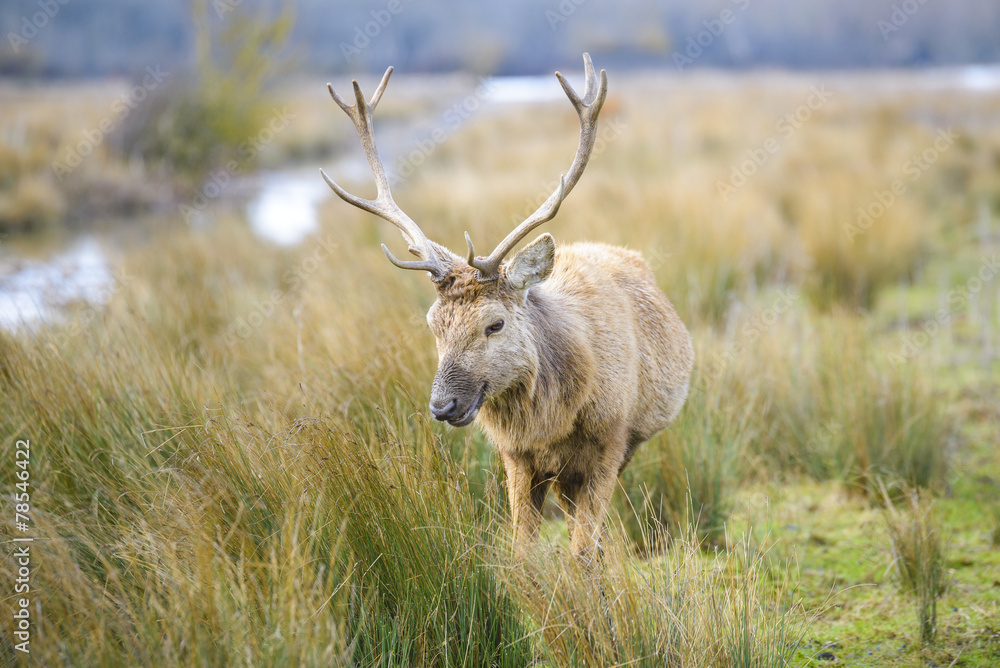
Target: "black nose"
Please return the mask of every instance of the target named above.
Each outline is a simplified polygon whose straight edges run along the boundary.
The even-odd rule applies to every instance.
[[[433,416],[436,420],[443,421],[455,418],[457,414],[457,403],[455,398],[450,397],[439,400],[432,400],[430,404],[430,409]]]

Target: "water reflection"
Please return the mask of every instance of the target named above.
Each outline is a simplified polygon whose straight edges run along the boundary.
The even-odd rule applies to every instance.
[[[320,177],[318,167],[284,172],[276,172],[262,175],[259,180],[260,188],[258,194],[248,204],[247,215],[251,227],[256,235],[282,245],[295,245],[318,228],[318,204],[332,192]]]
[[[84,237],[73,242],[68,248],[49,257],[45,261],[19,258],[6,247],[0,249],[0,327],[11,330],[28,327],[44,320],[54,318],[66,305],[80,301],[101,304],[107,300],[113,279],[107,256],[94,238]]]

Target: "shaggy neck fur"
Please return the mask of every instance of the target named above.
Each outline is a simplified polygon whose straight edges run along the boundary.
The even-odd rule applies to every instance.
[[[529,330],[533,347],[532,362],[529,371],[503,392],[490,398],[484,405],[480,417],[481,424],[498,446],[519,449],[541,444],[566,435],[573,423],[565,424],[567,415],[572,415],[587,394],[579,360],[585,356],[580,343],[552,297],[537,288],[529,291],[520,309],[524,324]]]

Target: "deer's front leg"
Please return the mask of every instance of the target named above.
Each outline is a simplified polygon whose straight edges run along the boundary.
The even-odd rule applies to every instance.
[[[520,557],[524,556],[529,546],[533,546],[538,539],[541,517],[541,510],[550,482],[548,478],[540,475],[526,458],[504,453],[503,458],[507,481],[508,496],[511,512],[515,544],[515,553]]]
[[[607,509],[616,484],[616,477],[614,473],[598,472],[588,478],[582,477],[576,485],[564,485],[559,492],[564,501],[564,508],[571,509],[572,516],[567,521],[570,532],[571,550],[574,556],[589,567],[595,564],[600,552],[600,543]]]
[[[571,549],[574,555],[589,567],[595,565],[600,553],[600,543],[607,510],[617,482],[617,476],[624,454],[624,430],[613,430],[606,439],[598,443],[587,443],[581,452],[592,452],[592,457],[582,461],[583,466],[560,474],[556,486],[560,501],[569,516],[567,522],[570,533]]]

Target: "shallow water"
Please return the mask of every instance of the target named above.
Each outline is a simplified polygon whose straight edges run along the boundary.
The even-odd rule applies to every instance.
[[[57,318],[67,304],[83,301],[97,305],[104,304],[114,287],[114,263],[107,250],[114,247],[115,228],[106,226],[85,235],[62,235],[24,252],[29,243],[0,241],[0,327],[13,330]],[[335,179],[362,183],[371,176],[359,148],[351,153],[326,160],[323,165],[301,166],[251,175],[234,192],[251,193],[241,205],[251,231],[263,239],[285,246],[297,244],[319,228],[319,206],[333,194],[318,173],[321,166]],[[566,99],[554,75],[541,76],[497,77],[478,81],[470,78],[463,86],[450,85],[451,96],[430,107],[418,105],[423,111],[407,118],[398,118],[382,123],[378,130],[379,148],[389,171],[436,129],[447,129],[447,139],[459,128],[453,126],[447,111],[461,107],[463,123],[472,122],[481,112],[496,111],[508,105],[557,104]],[[977,93],[1000,90],[1000,66],[970,66],[913,72],[917,78],[901,77],[899,87],[947,88]],[[582,72],[569,72],[568,79],[577,91],[583,93]],[[435,91],[435,77],[427,77],[413,85]],[[212,204],[232,210],[233,201],[219,201]]]
[[[259,192],[248,204],[246,213],[249,224],[254,233],[260,237],[281,245],[295,245],[319,228],[318,205],[332,193],[320,176],[318,168],[309,168],[274,172],[261,175]]]
[[[109,298],[114,279],[107,256],[95,237],[84,236],[76,239],[68,246],[43,259],[25,259],[6,246],[0,247],[0,327],[16,329],[55,317],[69,304],[82,301],[101,305]]]
[[[325,199],[334,195],[318,173],[319,165],[259,174],[253,177],[258,191],[248,204],[246,214],[252,230],[260,237],[281,245],[295,245],[319,228],[318,208]],[[534,77],[496,77],[488,80],[488,85],[476,89],[483,94],[478,99],[484,108],[510,104],[526,104],[558,101],[565,96],[555,77],[547,75]],[[379,128],[378,137],[380,151],[387,169],[392,169],[394,159],[409,150],[414,140],[422,138],[421,129],[434,124],[436,113],[424,119],[406,119],[405,124],[386,125]],[[367,164],[356,156],[327,162],[323,167],[335,181],[347,179],[361,181],[370,177]]]

